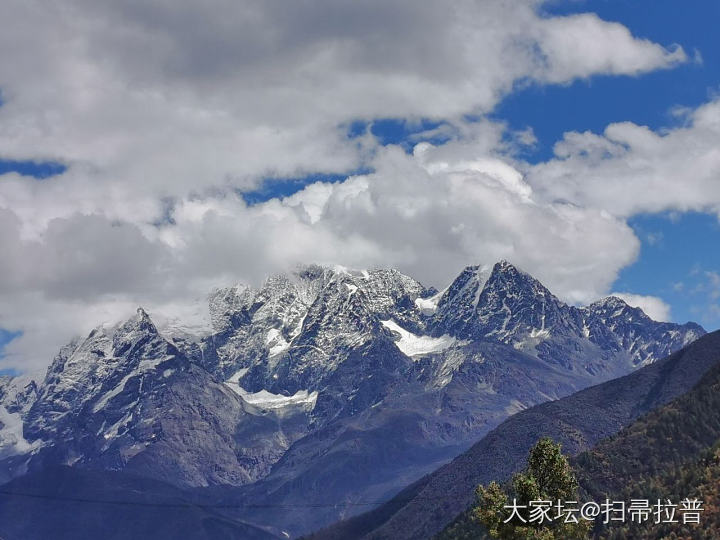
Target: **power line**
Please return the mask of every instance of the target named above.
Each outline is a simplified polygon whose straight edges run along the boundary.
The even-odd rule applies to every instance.
[[[333,508],[349,506],[376,506],[389,501],[351,501],[339,503],[275,504],[240,503],[230,504],[208,504],[187,502],[183,503],[159,503],[140,501],[114,500],[95,499],[44,494],[0,490],[0,496],[13,496],[46,500],[69,502],[126,506],[138,506],[166,508],[189,508],[222,509],[246,508],[251,509],[274,508]],[[447,497],[434,497],[419,500],[436,500],[447,499]],[[418,499],[406,499],[409,501]]]

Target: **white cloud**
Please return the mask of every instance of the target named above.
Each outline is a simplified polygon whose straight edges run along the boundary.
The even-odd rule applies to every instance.
[[[517,83],[564,83],[598,74],[634,74],[671,67],[686,59],[683,51],[634,38],[626,28],[591,15],[551,17],[537,13],[543,4],[534,0],[439,3],[404,0],[281,2],[275,0],[146,2],[6,0],[0,9],[3,19],[13,21],[0,35],[0,72],[0,159],[57,160],[69,166],[65,174],[39,183],[10,173],[0,177],[0,326],[25,332],[8,347],[4,366],[43,366],[67,337],[130,312],[139,303],[160,314],[195,313],[198,299],[213,286],[241,280],[257,283],[264,275],[306,260],[354,266],[397,266],[431,284],[444,285],[463,265],[506,257],[529,269],[565,298],[580,302],[597,296],[609,288],[618,270],[636,258],[639,243],[616,208],[608,208],[591,193],[575,197],[552,193],[544,181],[558,164],[531,170],[528,183],[503,140],[503,126],[489,122],[465,123],[463,115],[488,113]],[[348,140],[344,127],[354,120],[380,117],[445,119],[441,132],[455,139],[444,147],[420,146],[414,155],[378,147],[371,135]],[[235,191],[253,186],[263,177],[355,170],[365,164],[377,172],[332,185],[314,185],[285,200],[247,207]],[[575,145],[598,144],[619,153],[617,138],[634,135],[633,144],[642,147],[638,129],[620,126],[601,136],[570,136],[564,144],[570,156]],[[534,143],[531,129],[509,136],[517,145]],[[582,159],[571,158],[562,164],[582,167]],[[172,219],[157,227],[171,207]],[[565,176],[558,185],[574,189]]]
[[[472,145],[454,142],[437,148],[423,142],[411,157],[389,147],[378,155],[375,174],[353,179],[332,188],[319,213],[317,194],[310,188],[286,200],[284,204],[304,206],[306,192],[317,216],[315,226],[342,238],[359,237],[372,240],[378,259],[370,262],[398,267],[431,284],[443,287],[464,265],[475,262],[493,262],[501,258],[507,258],[530,270],[570,302],[587,301],[606,291],[619,269],[633,261],[640,244],[626,223],[596,209],[585,209],[562,203],[546,203],[537,200],[518,171],[494,158],[474,158]],[[352,260],[353,250],[338,254]],[[351,266],[362,261],[345,260],[344,264]],[[487,155],[487,150],[477,148],[478,155]]]
[[[538,27],[540,48],[542,57],[545,79],[554,82],[563,82],[575,77],[586,77],[597,73],[634,75],[646,71],[648,64],[669,65],[687,61],[687,56],[681,47],[675,46],[670,50],[659,49],[657,45],[647,40],[639,40],[633,37],[628,29],[621,24],[603,22],[594,14],[580,14],[567,17],[550,19],[545,24]]]
[[[556,158],[528,170],[528,181],[546,200],[564,200],[578,205],[605,209],[617,216],[627,217],[640,213],[693,210],[720,213],[720,99],[715,99],[687,113],[686,125],[672,129],[656,131],[629,122],[610,124],[602,134],[570,132],[555,147]]]
[[[52,220],[47,231],[36,239],[13,238],[21,265],[29,265],[32,256],[52,271],[17,277],[20,290],[36,290],[36,295],[6,293],[6,306],[23,303],[23,310],[2,312],[0,325],[23,328],[25,335],[9,345],[5,364],[48,357],[57,346],[56,339],[74,327],[86,330],[99,321],[130,312],[133,303],[146,305],[151,311],[170,319],[179,312],[193,314],[202,295],[213,287],[239,280],[257,284],[268,274],[304,262],[337,263],[352,267],[394,266],[432,285],[444,287],[468,263],[490,263],[505,257],[528,269],[562,297],[575,303],[592,300],[607,290],[619,270],[634,260],[640,243],[625,223],[601,211],[564,204],[539,202],[519,172],[508,163],[490,155],[491,149],[465,141],[437,147],[422,142],[411,156],[395,146],[379,149],[373,162],[375,173],[352,177],[338,184],[313,184],[293,196],[248,208],[237,194],[178,201],[171,223],[164,225],[151,240],[131,224],[114,224],[96,215]],[[64,312],[63,320],[47,329],[45,324]]]
[[[625,301],[628,305],[642,309],[651,319],[658,321],[671,321],[671,310],[669,305],[660,298],[655,296],[647,296],[629,293],[612,292],[612,295],[620,298]]]
[[[356,118],[428,116],[453,120],[469,112],[488,112],[517,81],[566,82],[595,74],[632,74],[675,65],[685,53],[632,37],[626,28],[593,16],[543,17],[536,14],[537,1],[460,1],[452,8],[433,2],[324,0],[296,3],[261,0],[162,3],[65,0],[49,6],[36,0],[11,0],[3,3],[3,18],[14,23],[0,35],[0,48],[14,52],[0,57],[0,85],[5,103],[0,109],[0,156],[16,159],[57,159],[72,166],[61,186],[33,189],[33,210],[23,217],[37,221],[82,210],[149,220],[160,212],[147,198],[180,196],[209,187],[250,185],[263,175],[293,175],[305,172],[354,170],[368,150],[345,138],[341,125]],[[572,47],[565,47],[562,36],[572,36]]]

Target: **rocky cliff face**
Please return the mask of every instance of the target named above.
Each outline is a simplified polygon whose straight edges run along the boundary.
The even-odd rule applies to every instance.
[[[309,266],[289,275],[274,276],[257,290],[241,286],[215,291],[209,299],[213,333],[200,340],[174,339],[159,332],[145,311],[113,329],[99,329],[61,349],[41,382],[0,379],[0,464],[5,478],[52,464],[131,471],[184,486],[243,486],[232,496],[261,503],[332,502],[329,509],[299,513],[255,509],[242,518],[286,525],[293,533],[308,530],[359,508],[348,503],[361,498],[382,498],[463,450],[512,413],[620,375],[665,356],[705,333],[700,326],[658,323],[614,297],[581,309],[566,305],[532,277],[504,261],[490,267],[469,267],[441,294],[394,270],[357,271]]]

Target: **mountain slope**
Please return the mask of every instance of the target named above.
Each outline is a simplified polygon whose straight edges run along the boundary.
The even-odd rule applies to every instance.
[[[666,469],[630,482],[625,488],[613,494],[613,499],[624,500],[634,494],[634,498],[650,500],[654,504],[658,499],[664,501],[668,499],[679,506],[676,513],[679,523],[654,523],[654,518],[642,524],[631,523],[614,525],[608,528],[599,528],[597,537],[618,540],[630,537],[649,540],[657,538],[677,537],[701,540],[713,540],[720,537],[720,439],[715,445],[694,458],[681,463],[669,464]],[[699,523],[682,523],[682,501],[687,498],[702,501],[702,510],[699,514]]]
[[[717,480],[720,476],[717,448],[712,448],[720,443],[720,365],[715,365],[692,390],[670,403],[640,418],[614,436],[602,441],[592,449],[576,456],[573,463],[581,490],[581,496],[589,500],[614,500],[647,499],[651,501],[668,498],[676,503],[687,497],[696,497],[706,501],[707,514],[702,515],[702,535],[699,527],[643,524],[618,524],[608,530],[601,530],[600,535],[618,538],[631,536],[654,538],[674,533],[696,537],[715,538],[720,533],[717,506],[718,501]],[[713,509],[716,515],[714,528],[710,526]]]
[[[647,500],[650,507],[658,500],[670,500],[677,504],[685,498],[697,498],[705,502],[700,524],[655,524],[652,517],[642,524],[630,520],[604,525],[599,519],[594,528],[595,536],[603,538],[663,538],[672,534],[682,537],[705,538],[716,538],[720,532],[719,491],[720,465],[720,364],[716,362],[692,389],[671,402],[640,417],[616,434],[600,441],[596,446],[575,456],[571,461],[580,488],[579,501],[616,501]],[[462,514],[438,538],[474,537],[479,533],[478,525],[471,522],[467,514]]]
[[[529,448],[543,435],[562,443],[564,452],[575,454],[592,446],[600,440],[617,432],[643,414],[672,400],[692,388],[703,375],[720,362],[720,331],[704,337],[673,355],[624,377],[592,387],[557,401],[546,403],[514,415],[495,429],[469,450],[400,494],[385,505],[395,508],[392,512],[383,507],[315,534],[312,538],[422,538],[431,536],[440,530],[471,503],[475,486],[495,480],[504,480],[522,467]]]
[[[441,388],[425,388],[422,378],[434,376],[423,372],[429,366],[417,365],[416,379],[396,384],[406,390],[385,398],[379,406],[368,408],[357,414],[336,419],[317,431],[297,441],[274,466],[269,475],[257,482],[237,490],[237,500],[280,503],[288,507],[280,511],[272,506],[252,512],[252,518],[280,525],[295,533],[310,530],[314,524],[330,521],[340,513],[362,511],[364,502],[384,500],[404,485],[433,470],[465,449],[474,434],[485,433],[509,415],[529,405],[566,395],[591,383],[591,377],[581,379],[539,359],[495,343],[483,342],[463,347],[464,364],[455,371],[452,381]],[[310,513],[301,505],[309,502],[319,506]]]

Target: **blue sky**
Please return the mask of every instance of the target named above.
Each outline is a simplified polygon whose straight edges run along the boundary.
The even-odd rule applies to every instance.
[[[720,227],[716,216],[696,213],[686,213],[680,214],[665,213],[661,214],[636,216],[629,221],[642,243],[642,250],[638,261],[622,271],[615,285],[616,290],[658,296],[671,305],[673,319],[678,322],[696,321],[709,330],[720,328],[720,314],[717,309],[720,286],[715,275],[720,269],[720,252],[714,247],[720,245]]]
[[[720,93],[720,3],[707,0],[635,2],[627,0],[550,1],[536,14],[532,2],[490,2],[486,13],[474,1],[458,2],[464,17],[453,17],[441,4],[420,1],[410,13],[404,4],[390,0],[372,5],[338,2],[336,13],[320,0],[275,12],[272,4],[262,5],[265,28],[229,29],[221,13],[203,12],[203,26],[195,28],[196,13],[178,18],[179,7],[160,6],[152,22],[142,10],[123,10],[121,23],[134,31],[117,37],[86,30],[96,24],[115,25],[118,14],[102,7],[59,24],[17,3],[17,32],[0,36],[23,54],[0,59],[0,221],[14,231],[0,239],[17,252],[16,276],[5,280],[29,293],[6,299],[0,286],[0,316],[7,328],[23,328],[22,335],[0,330],[0,351],[13,338],[24,344],[20,354],[47,359],[69,332],[95,324],[95,314],[117,313],[139,303],[173,307],[167,298],[189,302],[204,293],[208,284],[231,277],[252,282],[300,259],[356,265],[394,265],[432,285],[440,286],[465,265],[501,258],[509,245],[528,270],[548,276],[557,265],[545,256],[549,251],[563,258],[562,276],[572,275],[574,269],[592,267],[595,273],[552,283],[560,296],[587,299],[608,290],[658,297],[669,304],[673,321],[695,320],[709,329],[720,328],[720,260],[714,248],[720,239],[717,216],[698,212],[647,214],[610,209],[627,221],[642,245],[636,261],[630,264],[635,243],[622,223],[593,222],[593,212],[607,202],[589,191],[567,200],[561,186],[529,214],[511,177],[496,183],[488,169],[473,172],[488,196],[483,212],[465,208],[465,199],[445,201],[447,176],[419,186],[414,179],[428,171],[410,153],[422,132],[448,126],[429,142],[442,149],[428,159],[457,166],[497,150],[473,129],[487,122],[475,112],[490,111],[489,118],[517,132],[531,128],[538,142],[511,158],[532,168],[553,158],[553,146],[570,131],[600,133],[612,122],[631,122],[660,132],[684,125],[688,117],[676,113],[716,101]],[[328,189],[316,191],[293,207],[262,203],[290,195],[317,181],[337,188],[338,207],[307,225],[312,208]],[[537,229],[559,230],[551,206],[556,199],[583,208],[573,229],[594,238],[558,234],[544,251]],[[608,46],[577,32],[579,28],[617,37],[603,21],[619,22],[648,47],[630,37]],[[706,178],[702,178],[686,208],[720,208],[720,191],[705,205]],[[569,59],[560,46],[572,34],[589,56]],[[348,174],[369,174],[366,188],[341,189]],[[143,256],[118,262],[107,247],[117,244]],[[589,12],[600,16],[586,27],[558,17]],[[592,253],[585,244],[603,246],[610,237],[618,253]],[[26,240],[51,222],[53,229],[38,246]],[[506,222],[502,202],[513,197],[516,222]],[[690,59],[679,64],[667,48],[677,42]],[[546,65],[533,65],[536,49],[546,54]],[[468,39],[480,53],[461,57]],[[87,46],[68,49],[76,34]],[[45,257],[46,273],[34,263],[37,256]],[[224,195],[226,189],[241,196],[239,203]],[[460,142],[447,137],[467,128]],[[128,55],[137,48],[154,52],[148,55]],[[605,229],[587,234],[588,222]],[[15,171],[26,177],[21,182],[6,173]],[[596,75],[608,71],[641,75]],[[615,185],[614,200],[624,199]]]
[[[531,126],[539,142],[521,157],[531,163],[545,161],[553,156],[553,145],[568,131],[586,131],[601,132],[611,122],[630,121],[656,130],[675,127],[684,120],[674,113],[677,107],[695,108],[720,92],[720,35],[717,31],[717,23],[720,19],[720,3],[707,0],[690,0],[686,2],[659,0],[648,3],[619,0],[559,1],[546,8],[547,13],[561,15],[593,11],[606,20],[619,22],[629,27],[635,36],[666,44],[679,43],[691,55],[699,58],[671,70],[662,70],[637,77],[595,77],[565,85],[531,85],[517,90],[502,101],[491,116],[518,131]],[[708,274],[720,270],[720,229],[717,216],[696,213],[680,214],[662,214],[634,216],[629,223],[643,244],[637,263],[623,269],[612,290],[660,297],[670,305],[672,319],[677,322],[696,321],[710,329],[720,328],[720,316]],[[409,150],[413,143],[408,137],[412,134],[439,125],[429,121],[410,126],[400,121],[382,119],[371,126],[372,133],[384,144],[398,144]],[[365,126],[356,124],[355,131]]]
[[[20,332],[11,332],[0,328],[0,356],[2,355],[5,345],[20,335]],[[15,370],[9,369],[0,369],[0,376],[8,374],[15,374]]]
[[[623,22],[635,35],[663,43],[680,43],[690,55],[699,50],[703,63],[688,63],[671,70],[663,70],[637,77],[599,77],[565,86],[532,86],[508,96],[495,111],[494,117],[507,121],[516,130],[531,125],[538,140],[536,150],[523,157],[532,162],[545,160],[552,156],[552,145],[567,131],[601,131],[611,122],[630,121],[656,129],[675,126],[680,120],[671,112],[677,107],[696,107],[720,92],[720,35],[717,31],[717,23],[720,19],[720,2],[709,0],[655,0],[651,3],[622,0],[592,0],[585,2],[558,2],[546,11],[557,14],[593,11],[605,20]],[[683,215],[646,215],[633,217],[629,222],[642,242],[642,250],[637,263],[623,270],[614,286],[614,290],[659,296],[671,305],[673,321],[681,322],[695,320],[709,329],[720,329],[720,315],[715,308],[716,300],[708,296],[706,272],[720,271],[720,232],[717,216],[690,213]]]
[[[559,1],[544,8],[548,15],[563,15],[593,11],[606,20],[619,22],[630,28],[634,35],[664,44],[679,43],[692,56],[697,59],[670,70],[660,70],[637,77],[595,77],[565,85],[531,85],[520,88],[505,98],[490,117],[508,123],[512,129],[521,130],[531,126],[538,140],[538,144],[521,156],[530,163],[545,161],[553,156],[553,145],[568,131],[586,131],[601,132],[609,123],[627,121],[648,126],[654,130],[678,126],[684,119],[673,112],[679,107],[695,108],[720,92],[720,35],[717,31],[717,23],[720,19],[720,3],[709,0],[654,0],[652,4],[622,0],[592,0],[588,1]],[[642,242],[641,253],[636,263],[622,270],[613,290],[660,297],[670,305],[672,319],[677,322],[696,321],[710,329],[720,328],[720,315],[713,297],[709,295],[708,272],[720,271],[720,253],[713,247],[720,245],[720,231],[717,216],[693,213],[663,214],[635,216],[628,222]],[[415,141],[409,137],[415,133],[437,127],[439,123],[426,120],[412,126],[400,120],[379,119],[369,125],[361,122],[350,125],[349,136],[356,135],[369,128],[382,144],[398,144],[409,152]],[[253,192],[251,200],[257,201],[283,195],[315,180],[314,176],[289,182],[269,183],[261,194]],[[443,140],[430,140],[438,145]]]
[[[587,81],[578,81],[568,86],[531,86],[507,96],[492,116],[508,121],[516,130],[531,125],[539,142],[536,152],[526,157],[532,160],[542,160],[552,156],[552,146],[566,131],[577,130],[602,131],[607,124],[627,120],[656,129],[676,125],[679,120],[671,112],[676,107],[696,107],[720,91],[720,39],[717,32],[717,22],[720,18],[720,3],[709,0],[689,0],[681,2],[669,0],[654,0],[650,3],[624,0],[591,0],[585,1],[556,2],[545,10],[553,14],[567,14],[592,11],[605,20],[623,23],[638,37],[666,44],[679,43],[691,57],[698,50],[703,63],[688,62],[671,70],[660,70],[637,77],[595,77]]]

